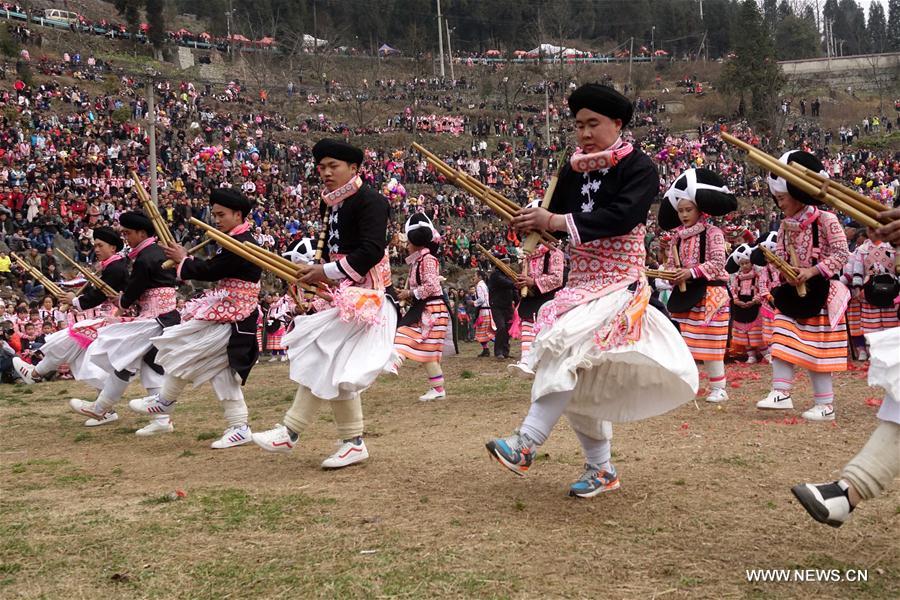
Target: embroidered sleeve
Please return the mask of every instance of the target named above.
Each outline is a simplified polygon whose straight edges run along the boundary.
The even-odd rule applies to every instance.
[[[482,280],[476,287],[476,293],[475,306],[479,308],[487,307],[489,303],[488,293],[486,284]]]
[[[737,298],[740,294],[740,282],[737,274],[731,274],[728,278],[728,287],[731,293],[732,298]]]
[[[840,272],[849,259],[849,251],[846,236],[837,218],[833,214],[823,212],[819,219],[825,222],[821,222],[822,244],[820,257],[817,266],[819,270],[827,279],[835,274]]]
[[[757,286],[755,298],[761,302],[763,302],[767,296],[769,288],[771,284],[769,280],[769,272],[767,268],[756,268],[757,274]]]
[[[564,256],[562,251],[558,250],[550,250],[550,257],[547,272],[534,277],[536,287],[541,294],[560,288],[563,284],[564,264]],[[541,270],[543,267],[544,259],[542,255],[539,260],[535,261]]]
[[[700,264],[696,267],[703,276],[709,281],[721,280],[725,278],[726,274],[724,267],[727,259],[725,241],[723,232],[719,229],[714,227],[707,228],[706,239],[706,250],[705,254],[706,261]]]
[[[676,248],[676,244],[677,236],[670,241],[668,245],[668,249],[666,261],[664,265],[664,270],[673,270],[676,268],[674,258],[674,253]]]
[[[417,285],[410,290],[417,299],[423,299],[442,295],[442,290],[440,282],[440,271],[438,259],[429,254],[424,256],[420,261],[420,266],[418,271],[420,279]]]

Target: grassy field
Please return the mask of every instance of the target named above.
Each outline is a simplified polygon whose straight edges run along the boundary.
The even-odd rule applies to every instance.
[[[423,369],[407,366],[400,377],[384,377],[364,395],[370,461],[338,472],[322,472],[318,464],[333,448],[335,434],[327,408],[291,455],[270,455],[252,445],[221,451],[208,449],[209,440],[221,434],[222,416],[208,386],[188,393],[177,409],[174,434],[139,440],[132,433],[144,420],[122,408],[118,424],[89,430],[64,405],[69,396],[89,394],[81,384],[62,382],[0,389],[3,436],[0,445],[0,596],[7,598],[230,598],[494,597],[729,598],[895,598],[900,596],[900,497],[895,490],[857,510],[852,521],[838,531],[813,522],[792,498],[789,486],[802,481],[831,479],[873,430],[877,390],[866,387],[863,371],[850,371],[837,378],[839,420],[836,425],[804,424],[791,415],[759,413],[752,404],[767,391],[768,366],[730,365],[732,399],[719,409],[700,401],[653,420],[615,427],[614,454],[623,489],[591,500],[570,499],[564,492],[581,465],[577,441],[565,422],[560,424],[527,477],[519,479],[488,460],[483,444],[493,434],[506,434],[518,425],[528,405],[528,382],[507,377],[501,361],[472,358],[477,349],[467,345],[464,356],[447,360],[449,399],[433,403],[416,402],[425,378]],[[294,392],[285,363],[258,365],[246,390],[253,426],[263,430],[280,420]],[[868,583],[747,583],[746,568],[868,569]],[[802,411],[811,395],[808,380],[802,379],[795,402]]]

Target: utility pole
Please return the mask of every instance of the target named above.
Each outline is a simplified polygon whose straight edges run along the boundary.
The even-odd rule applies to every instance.
[[[453,56],[450,35],[452,30],[449,27],[449,23],[447,19],[444,19],[447,38],[447,46],[451,80],[455,80],[455,76],[453,62]]]
[[[440,0],[437,0],[437,14],[438,34],[440,65],[440,75],[442,79],[445,77],[444,56],[443,49],[443,31],[441,9],[441,5]]]
[[[545,115],[546,113],[545,126],[546,132],[545,147],[549,148],[550,144],[550,124],[549,101],[549,82],[545,79],[544,83],[545,93]]]
[[[227,48],[229,56],[231,55],[232,51],[232,42],[231,21],[233,13],[233,7],[232,2],[233,1],[229,0],[229,9],[226,13],[227,39]]]
[[[628,78],[628,82],[629,88],[631,87],[632,77],[633,52],[634,40],[633,35],[630,40],[629,63]]]
[[[704,20],[703,5],[703,0],[700,0],[699,2],[700,14],[700,20],[702,21]]]
[[[317,4],[316,0],[313,0],[313,37],[313,53],[317,54],[318,43],[317,20]]]
[[[151,196],[153,203],[158,205],[157,157],[156,140],[156,116],[154,100],[155,91],[153,78],[151,77],[147,85],[148,118],[149,122],[149,140]]]
[[[651,62],[653,62],[655,55],[655,25],[651,27]]]

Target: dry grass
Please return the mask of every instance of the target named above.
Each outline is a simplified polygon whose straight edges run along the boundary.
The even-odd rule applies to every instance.
[[[201,438],[221,426],[221,415],[208,387],[189,392],[178,408],[175,434],[139,440],[132,433],[142,420],[123,410],[118,424],[89,431],[63,405],[70,395],[88,393],[81,385],[63,382],[0,390],[0,408],[4,432],[0,449],[0,593],[3,597],[62,598],[101,596],[109,598],[499,597],[729,598],[746,597],[896,598],[900,593],[900,503],[896,490],[862,507],[849,524],[836,531],[811,521],[788,492],[794,482],[828,479],[860,447],[874,426],[874,409],[864,401],[878,395],[855,371],[838,377],[839,419],[838,425],[784,424],[784,415],[759,414],[751,403],[765,393],[768,367],[729,367],[742,378],[721,410],[699,401],[655,420],[616,427],[615,458],[623,483],[622,490],[586,502],[565,497],[565,486],[579,471],[581,461],[575,436],[562,423],[527,478],[518,479],[487,460],[482,443],[492,435],[509,433],[527,410],[528,382],[507,378],[499,361],[466,357],[447,360],[449,399],[427,405],[414,400],[424,387],[424,370],[408,367],[399,378],[383,378],[365,396],[369,463],[337,472],[322,472],[317,465],[331,450],[334,429],[326,410],[292,455],[269,455],[252,446],[212,452]],[[246,391],[254,426],[261,429],[279,421],[294,391],[284,364],[258,366]],[[869,568],[869,583],[746,583],[745,568]],[[186,498],[171,500],[174,490],[185,490]],[[805,379],[797,397],[811,393]]]

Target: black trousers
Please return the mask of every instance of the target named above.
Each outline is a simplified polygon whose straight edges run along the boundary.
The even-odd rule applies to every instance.
[[[508,357],[510,353],[510,343],[509,330],[512,323],[513,315],[513,308],[511,307],[491,307],[492,316],[496,327],[496,333],[494,343],[494,356],[503,356]]]

